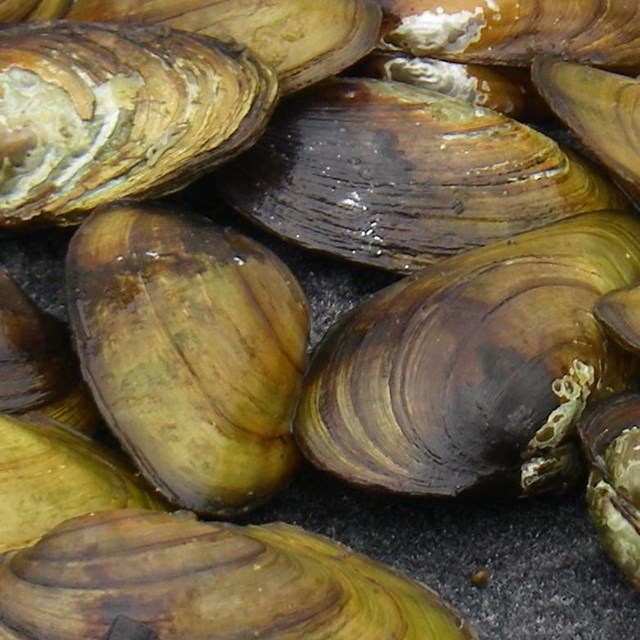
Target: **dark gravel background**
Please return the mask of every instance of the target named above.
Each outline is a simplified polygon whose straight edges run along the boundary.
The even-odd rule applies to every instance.
[[[631,588],[604,556],[587,516],[582,490],[566,496],[513,502],[437,501],[371,495],[349,487],[306,468],[285,492],[246,519],[247,523],[283,520],[333,538],[431,586],[469,618],[481,639],[517,639],[634,640],[640,637],[640,595]],[[368,269],[353,267],[294,249],[270,238],[266,241],[292,267],[308,295],[314,311],[313,340],[314,345],[338,315],[363,296],[391,282],[394,278]],[[63,285],[65,252],[72,230],[45,230],[0,240],[0,263],[41,306],[58,316],[65,317]],[[228,225],[230,217],[219,214],[219,206],[212,204],[204,184],[187,192],[187,201]],[[487,569],[490,577],[484,587],[473,586],[470,575],[481,569]]]

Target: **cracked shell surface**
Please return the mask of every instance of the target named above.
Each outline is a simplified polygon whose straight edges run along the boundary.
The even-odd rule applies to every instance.
[[[176,190],[249,145],[260,132],[277,95],[275,73],[240,49],[192,34],[152,26],[75,24],[58,21],[25,23],[0,28],[0,159],[0,230],[31,225],[76,223],[90,210],[103,203],[129,196],[154,197]]]
[[[373,48],[377,40],[381,17],[380,8],[371,0],[335,0],[318,2],[313,0],[183,0],[179,3],[174,0],[148,0],[144,2],[133,2],[129,0],[76,0],[66,17],[80,21],[135,21],[159,24],[224,39],[229,37],[247,46],[258,56],[277,71],[283,93],[288,93],[314,83],[346,68]]]
[[[204,218],[158,207],[127,204],[109,206],[93,215],[75,234],[66,260],[70,319],[84,373],[105,420],[151,484],[175,504],[201,512],[229,516],[256,506],[286,484],[297,465],[299,455],[289,428],[305,368],[309,317],[307,302],[293,275],[271,252],[239,234],[223,231]]]
[[[264,134],[252,149],[216,172],[217,183],[224,198],[241,214],[296,244],[358,262],[406,274],[461,251],[487,244],[576,214],[605,209],[621,209],[627,207],[624,197],[594,166],[537,131],[493,111],[472,106],[431,91],[389,81],[341,79],[324,82],[281,103]]]
[[[102,640],[115,617],[121,614],[145,623],[163,640],[231,640],[241,638],[267,637],[277,640],[355,640],[362,637],[368,640],[471,640],[476,637],[467,624],[430,589],[409,580],[337,543],[282,523],[245,527],[199,522],[168,514],[121,510],[66,521],[31,549],[0,558],[0,639],[24,638]]]
[[[592,65],[636,72],[640,71],[640,2],[636,0],[618,0],[604,2],[597,0],[470,0],[377,0],[387,15],[386,25],[383,29],[382,45],[420,55],[426,55],[463,62],[472,62],[486,64],[529,65],[536,54],[548,53]]]
[[[349,312],[316,351],[305,384],[295,424],[296,436],[306,456],[317,466],[352,483],[388,491],[422,495],[455,495],[472,488],[493,487],[497,484],[527,494],[569,485],[579,471],[579,457],[572,430],[588,399],[626,389],[633,369],[630,360],[610,343],[592,311],[600,296],[640,276],[640,223],[627,215],[587,214],[451,258],[379,292]]]

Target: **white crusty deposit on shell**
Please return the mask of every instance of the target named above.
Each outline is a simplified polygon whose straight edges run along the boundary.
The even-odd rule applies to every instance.
[[[493,13],[498,9],[492,0],[485,0],[484,5],[480,4],[472,10],[464,10],[448,14],[441,6],[434,11],[428,11],[404,17],[396,28],[385,36],[384,42],[394,48],[417,55],[450,54],[463,52],[472,44],[479,41],[483,30],[487,25],[487,17],[485,11]]]

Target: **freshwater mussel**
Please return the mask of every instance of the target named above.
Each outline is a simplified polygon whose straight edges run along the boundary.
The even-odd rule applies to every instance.
[[[473,488],[504,486],[503,494],[519,492],[525,495],[569,485],[579,477],[581,464],[573,429],[588,400],[626,389],[635,366],[632,361],[608,339],[592,311],[602,295],[635,280],[640,274],[640,222],[624,214],[587,214],[450,258],[385,289],[358,305],[327,337],[314,356],[296,418],[296,434],[304,452],[317,466],[350,482],[367,487],[419,495],[456,495]]]
[[[223,39],[231,38],[248,47],[265,62],[276,70],[283,93],[289,93],[340,71],[357,60],[375,46],[381,19],[380,8],[373,0],[332,0],[328,2],[318,2],[314,0],[203,0],[148,0],[141,2],[126,0],[76,0],[65,15],[68,19],[80,21],[128,21],[158,24]]]
[[[325,251],[344,258],[406,274],[442,258],[583,212],[625,208],[624,196],[589,163],[537,131],[495,112],[398,82],[336,78],[289,98],[277,111],[260,140],[244,154],[215,173],[221,194],[237,211],[279,235],[308,248]]]
[[[640,394],[636,391],[618,395],[600,402],[590,408],[577,426],[590,467],[587,495],[589,510],[603,546],[610,557],[635,587],[640,589],[640,473]]]
[[[201,522],[163,513],[120,510],[72,519],[57,527],[34,547],[0,557],[0,639],[63,638],[70,640],[102,640],[118,615],[143,623],[164,640],[216,638],[222,640],[265,637],[286,640],[351,640],[356,637],[371,640],[470,640],[476,637],[467,624],[429,589],[404,578],[341,545],[284,524],[245,527]]]
[[[476,0],[377,0],[387,14],[380,45],[416,55],[426,55],[456,61],[486,64],[529,65],[536,54],[549,53],[592,65],[634,72],[640,71],[640,6],[636,0],[604,2],[593,0]]]
[[[55,317],[40,310],[26,295],[6,272],[0,270],[0,413],[24,414],[35,413],[48,416],[87,433],[93,432],[99,421],[97,413],[84,383],[81,378],[78,362],[72,350],[67,327]]]
[[[183,32],[152,26],[76,24],[55,21],[17,24],[0,28],[0,157],[0,228],[15,228],[30,223],[74,223],[97,205],[127,196],[152,197],[175,190],[251,144],[261,130],[277,95],[277,82],[274,72],[241,48]]]
[[[271,252],[241,235],[221,230],[206,219],[163,208],[122,203],[97,212],[81,226],[71,242],[67,259],[67,277],[69,313],[83,371],[105,420],[145,475],[171,502],[196,511],[229,516],[258,505],[287,482],[299,461],[290,426],[305,367],[309,318],[306,300],[293,275]]]
[[[53,527],[71,517],[96,511],[128,507],[163,509],[163,503],[134,473],[124,461],[101,445],[59,423],[40,418],[35,421],[0,414],[0,483],[3,491],[0,495],[0,553],[32,544]]]

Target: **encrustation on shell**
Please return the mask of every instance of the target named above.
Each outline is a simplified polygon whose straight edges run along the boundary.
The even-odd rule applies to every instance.
[[[328,335],[316,352],[307,375],[295,423],[296,436],[306,456],[318,467],[354,484],[397,493],[451,496],[472,489],[503,487],[500,491],[526,494],[566,487],[580,477],[580,458],[573,429],[588,400],[628,388],[634,368],[630,358],[609,341],[592,311],[601,295],[640,276],[640,224],[632,217],[619,214],[586,214],[451,258],[384,289],[354,308]]]

